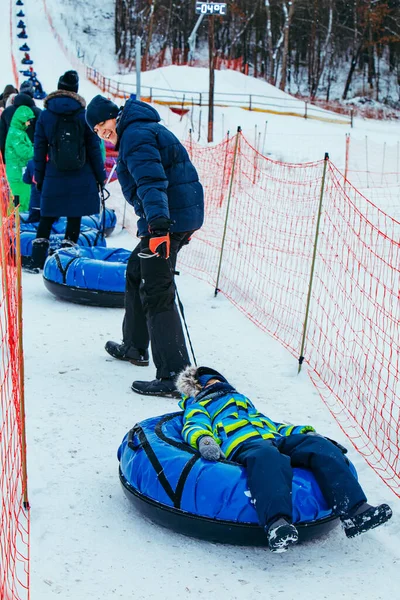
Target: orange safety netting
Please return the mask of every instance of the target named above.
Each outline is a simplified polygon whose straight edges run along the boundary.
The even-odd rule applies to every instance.
[[[304,349],[303,353],[311,378],[329,408],[359,451],[396,494],[400,495],[399,433],[400,419],[400,386],[399,382],[400,350],[400,223],[386,215],[355,189],[329,161],[323,186],[324,161],[299,165],[280,163],[263,157],[239,134],[235,168],[232,174],[235,150],[235,137],[215,147],[203,148],[189,140],[186,145],[205,187],[206,205],[205,224],[182,254],[180,261],[190,271],[216,286],[243,312],[262,329],[280,340],[295,357],[299,359],[306,311],[319,202],[322,190],[322,210]],[[231,180],[231,193],[224,248],[221,256],[222,241]],[[216,282],[220,262],[220,278]]]
[[[20,277],[17,267],[15,221],[17,217],[15,210],[10,208],[10,195],[2,162],[0,157],[0,267],[1,271],[0,292],[0,343],[1,347],[0,366],[0,552],[0,599],[5,600],[26,600],[29,596],[29,515],[24,506],[25,479],[23,474],[24,468],[23,449],[24,425],[21,413],[21,402],[23,381],[20,375],[23,368],[22,357],[22,348],[19,342],[21,322],[20,315],[21,298]]]

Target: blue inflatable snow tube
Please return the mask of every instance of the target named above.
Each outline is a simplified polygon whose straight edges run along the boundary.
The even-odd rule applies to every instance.
[[[183,442],[181,435],[183,411],[151,418],[137,424],[124,438],[118,452],[120,481],[127,496],[138,509],[156,523],[172,528],[183,534],[218,542],[245,545],[266,545],[266,536],[257,519],[257,515],[251,500],[247,485],[246,471],[242,466],[230,461],[209,462],[201,458],[198,452]],[[293,521],[298,528],[300,542],[329,532],[339,521],[328,506],[312,473],[305,469],[295,468],[293,482]],[[350,467],[355,475],[354,467],[350,464]]]
[[[98,214],[82,217],[81,227],[88,227],[93,229],[102,230],[104,225],[104,232],[106,237],[112,234],[115,228],[117,219],[115,212],[113,209],[106,208],[104,214]],[[20,212],[20,231],[37,231],[38,221],[34,222],[29,222],[29,212]],[[67,221],[66,217],[61,217],[52,225],[52,233],[64,233],[66,228]]]
[[[86,227],[82,227],[77,244],[84,247],[99,246],[105,246],[106,242],[104,238],[98,230],[93,229]],[[32,244],[36,237],[36,228],[30,228],[25,231],[21,231],[20,237],[21,249],[22,264],[26,264],[28,259],[32,253]],[[64,231],[61,233],[52,233],[50,237],[50,250],[56,250],[61,247],[61,243],[64,239]]]
[[[80,248],[62,249],[47,259],[43,273],[44,282],[47,289],[59,298],[76,303],[95,306],[114,307],[124,307],[126,267],[132,251],[118,248],[91,247],[93,248]]]

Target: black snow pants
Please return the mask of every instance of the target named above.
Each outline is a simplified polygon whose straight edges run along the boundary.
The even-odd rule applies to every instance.
[[[277,518],[283,517],[292,522],[292,467],[300,467],[310,469],[316,480],[329,507],[338,515],[348,514],[352,510],[366,501],[366,497],[360,485],[350,470],[345,456],[332,442],[323,437],[306,434],[295,434],[271,440],[257,440],[245,442],[236,452],[232,459],[246,467],[249,490],[253,498],[260,525],[269,527]]]
[[[128,262],[126,276],[125,305],[125,314],[123,324],[123,343],[139,350],[147,350],[150,340],[153,359],[156,369],[156,378],[163,378],[173,377],[190,363],[181,322],[175,301],[175,290],[174,273],[178,251],[187,244],[193,232],[170,234],[170,256],[168,260],[156,257],[148,258],[140,258],[139,253],[149,253],[149,237],[144,237],[133,251]]]

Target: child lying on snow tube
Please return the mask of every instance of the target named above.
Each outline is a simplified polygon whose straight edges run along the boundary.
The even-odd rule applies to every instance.
[[[292,521],[292,467],[303,467],[311,470],[330,508],[340,517],[347,537],[353,537],[388,521],[393,516],[389,505],[370,506],[360,485],[349,469],[345,454],[347,450],[337,443],[320,435],[310,426],[296,426],[274,422],[257,411],[249,399],[235,390],[219,372],[207,367],[187,367],[178,377],[176,386],[183,397],[179,404],[184,411],[182,437],[190,445],[199,451],[204,460],[217,461],[222,457],[243,465],[247,469],[248,483],[260,524],[264,528],[270,551],[283,552],[298,541],[298,532]]]

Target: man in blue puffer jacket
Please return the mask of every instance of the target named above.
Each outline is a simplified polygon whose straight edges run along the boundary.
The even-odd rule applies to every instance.
[[[188,367],[177,377],[177,387],[183,397],[179,406],[184,410],[182,438],[207,460],[214,461],[225,458],[243,465],[247,471],[248,484],[260,524],[265,529],[269,548],[275,552],[283,552],[298,541],[298,532],[292,521],[292,467],[307,468],[311,470],[330,508],[341,518],[347,537],[352,537],[382,524],[391,518],[392,512],[388,505],[370,506],[360,485],[348,467],[348,463],[344,455],[347,451],[341,445],[318,434],[312,426],[304,425],[297,426],[273,421],[258,411],[249,399],[235,390],[219,372],[207,367]]]
[[[174,273],[178,251],[188,243],[193,232],[202,226],[204,215],[203,190],[196,170],[190,160],[186,150],[173,133],[160,124],[160,116],[150,105],[130,98],[122,109],[99,94],[88,105],[86,118],[89,125],[101,138],[112,142],[119,151],[117,174],[126,201],[133,206],[138,217],[138,235],[140,242],[132,253],[127,266],[125,301],[125,315],[123,325],[123,343],[107,342],[106,351],[114,357],[141,366],[149,365],[148,347],[150,342],[157,371],[155,381],[133,381],[132,390],[140,394],[179,397],[175,384],[175,375],[190,363],[180,319],[175,302]]]

